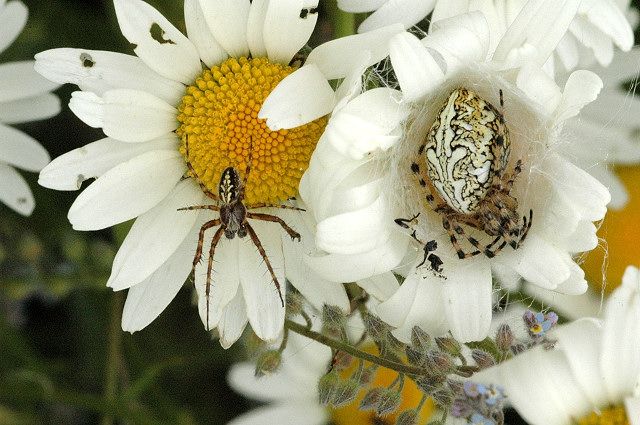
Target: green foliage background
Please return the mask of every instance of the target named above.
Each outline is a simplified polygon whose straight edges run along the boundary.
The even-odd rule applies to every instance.
[[[250,407],[250,403],[232,391],[226,384],[226,372],[231,362],[243,358],[245,350],[238,344],[226,352],[204,329],[193,304],[193,285],[187,284],[161,316],[145,329],[132,335],[121,331],[120,318],[125,292],[115,293],[105,287],[113,258],[128,229],[128,224],[98,232],[74,232],[65,216],[77,193],[51,191],[38,186],[36,174],[23,173],[30,183],[36,198],[36,208],[32,217],[22,218],[0,203],[0,425],[63,424],[222,424]],[[37,52],[58,47],[72,47],[132,53],[127,41],[120,33],[111,0],[23,0],[31,11],[27,27],[13,45],[0,55],[0,63],[31,58]],[[56,90],[63,104],[63,111],[53,119],[16,126],[41,141],[53,158],[103,137],[102,131],[88,127],[73,115],[66,105],[75,86],[68,85]],[[182,0],[147,0],[183,31]],[[332,11],[321,9],[320,20],[310,44],[314,47],[332,35]]]

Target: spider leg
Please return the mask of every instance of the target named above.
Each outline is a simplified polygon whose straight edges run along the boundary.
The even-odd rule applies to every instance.
[[[215,219],[204,223],[200,229],[199,233],[199,237],[198,241],[197,248],[193,261],[192,272],[194,272],[196,265],[200,262],[202,255],[204,239],[205,232],[209,229],[216,226],[221,225],[221,221],[220,219]],[[221,226],[221,230],[223,227]]]
[[[274,222],[279,223],[292,239],[300,241],[301,237],[299,233],[294,230],[284,222],[281,218],[274,215],[258,213],[247,212],[246,217],[249,218],[264,221]]]
[[[213,237],[211,242],[209,254],[207,270],[205,291],[206,303],[206,327],[209,331],[209,303],[211,282],[211,278],[213,267],[213,260],[216,247],[222,235],[224,230],[222,225],[216,232]]]
[[[481,250],[477,250],[470,253],[465,253],[458,241],[456,237],[455,233],[457,233],[462,236],[466,236],[462,227],[455,222],[455,225],[454,225],[456,232],[454,233],[450,219],[444,216],[442,218],[442,223],[444,228],[447,232],[450,238],[450,240],[455,249],[459,259],[464,259],[472,257],[481,254]]]
[[[427,191],[426,199],[430,207],[435,211],[436,211],[442,206],[437,204],[431,188],[431,184],[427,182],[427,180],[422,173],[419,165],[415,161],[411,165],[411,169],[413,173],[417,175],[420,186],[426,189]],[[420,146],[422,150],[425,146]]]
[[[281,303],[282,307],[284,307],[284,303],[282,295],[281,290],[280,284],[276,276],[272,266],[260,241],[255,231],[249,223],[246,223],[246,227],[247,231],[258,250],[264,261],[270,273],[276,287]]]
[[[506,182],[502,188],[502,191],[506,192],[508,194],[512,188],[515,181],[518,176],[522,171],[522,160],[518,160],[512,172]]]
[[[205,194],[208,197],[215,200],[218,200],[218,196],[210,191],[206,186],[200,179],[195,170],[191,164],[188,159],[189,157],[189,153],[188,134],[185,140],[185,155],[187,159],[186,163],[189,170],[193,177],[199,185],[201,189]]]
[[[252,149],[253,144],[252,139],[253,138],[250,138],[250,142],[248,159],[242,184],[239,191],[239,199],[244,199],[246,184],[248,180],[251,169],[252,157],[253,152]]]
[[[404,228],[408,229],[411,227],[407,224],[412,222],[419,217],[420,213],[417,213],[417,214],[410,218],[398,218],[394,220],[395,223]],[[420,242],[415,236],[415,230],[412,235],[414,238]]]
[[[530,208],[529,214],[529,218],[528,221],[526,216],[523,216],[523,225],[520,230],[520,236],[518,242],[518,246],[523,243],[532,225],[533,212]]]
[[[217,206],[213,205],[195,205],[197,206],[193,206],[185,207],[177,209],[177,211],[198,210],[202,210],[206,209],[207,210],[218,211],[221,209]]]
[[[262,203],[257,204],[246,205],[247,209],[269,208],[273,208],[286,209],[300,211],[306,211],[306,209],[301,208],[287,205],[271,204]]]

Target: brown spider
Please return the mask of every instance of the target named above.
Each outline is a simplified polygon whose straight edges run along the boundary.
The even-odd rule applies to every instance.
[[[510,150],[509,133],[502,114],[492,105],[473,91],[463,88],[458,88],[452,92],[437,116],[424,143],[418,150],[419,160],[411,163],[411,171],[418,176],[420,185],[427,190],[426,200],[432,209],[442,216],[442,223],[459,258],[465,259],[482,253],[491,259],[508,244],[516,250],[525,239],[532,223],[533,211],[529,209],[529,217],[523,216],[521,226],[518,211],[518,201],[510,193],[516,179],[522,170],[522,161],[518,160],[512,172],[506,172]],[[495,237],[492,242],[484,246],[475,238],[466,234],[461,223]],[[456,235],[463,236],[475,247],[476,251],[465,253],[458,241]],[[426,174],[417,163],[423,159],[426,163]],[[502,91],[500,91],[500,102],[503,107]]]
[[[279,282],[263,247],[255,231],[246,219],[251,219],[279,223],[292,239],[300,241],[301,236],[284,222],[280,217],[269,214],[248,212],[248,210],[268,207],[306,211],[300,208],[282,205],[273,205],[262,203],[245,205],[244,200],[246,183],[250,172],[251,157],[250,153],[244,179],[241,180],[237,169],[233,167],[228,167],[222,172],[218,188],[218,196],[211,192],[199,178],[188,160],[187,167],[194,177],[207,197],[215,201],[218,205],[197,205],[177,209],[181,211],[194,210],[209,210],[219,212],[219,218],[207,221],[200,229],[197,249],[193,260],[192,273],[195,273],[195,269],[202,259],[205,232],[209,229],[219,226],[212,239],[209,253],[205,292],[207,301],[206,318],[207,327],[209,322],[209,299],[215,249],[223,234],[228,239],[232,239],[237,235],[240,239],[249,236],[261,255],[272,277],[283,307],[284,303]],[[189,158],[188,143],[188,138],[185,144],[186,158]]]

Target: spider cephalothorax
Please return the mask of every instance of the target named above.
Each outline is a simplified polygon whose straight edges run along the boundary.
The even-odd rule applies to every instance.
[[[198,205],[181,208],[178,210],[200,210],[205,209],[219,212],[219,218],[210,220],[203,224],[200,230],[197,248],[193,261],[193,272],[202,257],[205,232],[209,229],[219,226],[212,239],[209,252],[205,291],[206,301],[206,322],[208,327],[209,319],[209,299],[215,249],[221,238],[223,233],[227,239],[232,239],[236,236],[243,238],[249,235],[263,259],[265,264],[271,275],[283,307],[284,303],[279,282],[267,255],[255,231],[247,220],[251,219],[279,223],[292,239],[300,240],[301,236],[284,222],[281,218],[274,215],[261,213],[253,213],[248,210],[260,208],[278,208],[304,211],[303,209],[282,205],[258,204],[245,205],[244,201],[245,191],[245,185],[250,172],[251,155],[245,172],[244,180],[241,180],[238,170],[233,167],[228,167],[222,172],[218,188],[218,196],[211,192],[198,177],[191,164],[187,161],[187,167],[202,189],[206,196],[215,201],[217,205]],[[187,140],[186,147],[186,157],[189,157]]]
[[[440,110],[428,133],[424,144],[419,147],[417,159],[411,165],[411,171],[418,176],[420,185],[427,190],[426,200],[433,210],[441,215],[443,227],[447,232],[459,258],[465,259],[482,253],[491,259],[508,244],[515,250],[523,242],[531,225],[533,211],[529,210],[529,217],[523,216],[521,225],[518,210],[518,201],[510,193],[516,178],[522,170],[522,161],[518,159],[512,171],[507,171],[510,151],[509,133],[503,116],[496,108],[473,91],[465,88],[459,88],[452,91],[445,104]],[[475,238],[466,234],[461,224],[477,229],[496,239],[484,246]],[[476,248],[467,254],[458,243],[456,235],[463,236]],[[425,169],[421,169],[420,163],[426,165]],[[500,97],[502,105],[502,91]]]

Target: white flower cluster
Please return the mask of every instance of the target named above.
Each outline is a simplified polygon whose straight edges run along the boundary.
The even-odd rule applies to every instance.
[[[0,65],[0,122],[10,124],[48,117],[58,112],[58,101],[49,92],[60,84],[76,84],[69,107],[86,125],[102,129],[106,137],[58,157],[50,163],[46,152],[26,135],[0,123],[0,200],[22,214],[30,213],[34,204],[29,189],[11,166],[40,172],[39,184],[55,190],[79,190],[85,180],[96,179],[77,196],[67,216],[76,230],[98,230],[136,219],[114,260],[108,287],[128,291],[121,327],[131,333],[143,329],[165,309],[192,274],[204,327],[217,330],[221,345],[227,349],[239,339],[248,323],[259,338],[270,344],[282,341],[287,315],[328,305],[348,315],[356,302],[343,284],[354,281],[371,300],[365,305],[401,343],[411,344],[417,328],[433,336],[470,344],[490,335],[493,309],[500,293],[523,282],[562,294],[579,295],[588,289],[578,256],[597,247],[596,227],[609,206],[623,207],[627,193],[606,164],[640,162],[638,134],[640,103],[622,87],[638,70],[638,51],[632,48],[635,19],[628,0],[338,0],[344,12],[369,13],[356,34],[329,41],[302,55],[324,5],[317,0],[183,0],[186,35],[143,0],[113,0],[121,32],[134,47],[135,55],[73,48],[57,48],[36,55],[35,70],[53,83],[43,82],[29,62]],[[640,368],[637,271],[630,269],[622,286],[608,302],[605,321],[582,320],[556,330],[557,349],[537,347],[483,372],[488,384],[501,384],[516,409],[534,424],[563,424],[625,402],[628,423],[640,424],[637,396]],[[328,348],[289,335],[281,374],[254,383],[245,364],[235,368],[229,380],[236,389],[276,405],[239,419],[234,423],[325,423],[329,414],[317,404],[315,384],[330,359]],[[20,2],[0,0],[0,51],[7,47],[25,24],[26,11]],[[482,400],[495,387],[473,387],[475,401]],[[473,423],[495,423],[476,412]],[[421,30],[411,28],[429,16],[429,25]],[[305,307],[290,301],[306,299]]]

